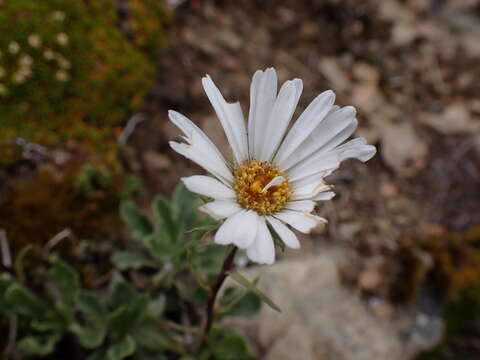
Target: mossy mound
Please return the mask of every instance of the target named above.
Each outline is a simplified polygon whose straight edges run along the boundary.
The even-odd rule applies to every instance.
[[[119,29],[116,9],[114,0],[87,1],[67,0],[45,0],[39,1],[17,0],[0,2],[0,56],[0,117],[1,139],[20,136],[32,141],[47,145],[53,145],[68,139],[75,139],[95,144],[100,150],[107,149],[129,115],[142,106],[144,96],[151,87],[154,76],[154,68],[146,49],[160,48],[164,43],[163,11],[162,2],[149,1],[131,2],[132,15],[129,23],[138,25],[132,41],[128,40]],[[146,25],[134,21],[137,13],[146,17]]]

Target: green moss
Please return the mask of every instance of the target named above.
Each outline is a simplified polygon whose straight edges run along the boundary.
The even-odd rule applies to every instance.
[[[72,138],[97,144],[113,141],[121,126],[130,113],[142,106],[144,96],[151,86],[154,78],[154,68],[150,60],[141,50],[160,47],[164,44],[164,29],[162,25],[161,2],[142,2],[143,14],[148,14],[147,23],[155,26],[155,31],[145,29],[145,42],[131,43],[117,29],[114,2],[110,0],[90,1],[64,0],[45,0],[39,1],[17,0],[0,3],[0,42],[0,116],[1,138],[21,136],[35,142],[50,145]]]

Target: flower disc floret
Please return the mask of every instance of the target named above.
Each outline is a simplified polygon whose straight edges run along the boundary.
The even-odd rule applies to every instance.
[[[237,203],[244,208],[253,210],[262,215],[270,215],[282,210],[285,205],[288,201],[292,193],[290,184],[285,174],[279,170],[276,166],[268,162],[262,162],[252,159],[243,162],[234,172],[234,180],[233,189],[235,190]],[[267,186],[273,179],[278,177],[283,177],[283,181],[277,185]]]

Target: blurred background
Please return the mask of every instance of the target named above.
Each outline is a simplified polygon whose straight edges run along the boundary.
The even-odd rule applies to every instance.
[[[33,278],[43,272],[43,249],[54,247],[77,268],[89,288],[101,289],[112,267],[108,259],[115,249],[129,246],[131,239],[124,231],[118,208],[121,202],[132,198],[145,209],[155,194],[170,196],[180,177],[200,171],[169,149],[168,142],[180,134],[166,117],[168,108],[180,111],[202,127],[225,154],[229,152],[226,139],[200,84],[201,76],[210,74],[228,100],[240,100],[246,113],[251,75],[258,69],[275,66],[281,81],[297,77],[305,81],[300,110],[326,88],[336,92],[337,104],[356,106],[360,125],[356,133],[377,146],[378,154],[366,165],[351,160],[328,179],[336,188],[337,196],[317,211],[330,221],[327,227],[303,238],[302,249],[281,255],[277,264],[267,269],[247,269],[253,274],[261,274],[265,291],[282,305],[282,315],[263,309],[257,316],[228,324],[245,334],[256,359],[479,359],[480,355],[480,0],[247,0],[225,1],[201,0],[0,0],[0,240],[3,272],[9,272],[14,259],[28,246],[31,250],[25,258],[25,275]],[[0,345],[7,346],[8,323],[0,323]]]

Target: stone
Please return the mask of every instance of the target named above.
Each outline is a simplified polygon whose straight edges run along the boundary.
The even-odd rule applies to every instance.
[[[407,122],[401,123],[385,123],[382,128],[382,148],[381,153],[382,157],[388,166],[395,170],[398,175],[408,177],[415,175],[418,170],[424,168],[428,149],[425,141],[419,136],[411,123]]]
[[[412,359],[418,352],[416,345],[422,341],[404,335],[409,333],[409,326],[416,317],[410,313],[403,315],[399,315],[386,305],[373,309],[356,294],[342,285],[337,267],[339,260],[346,257],[345,250],[338,249],[325,249],[318,256],[280,262],[268,267],[252,267],[242,271],[246,277],[252,279],[260,275],[258,287],[278,305],[283,312],[279,313],[264,305],[261,310],[260,314],[252,319],[239,319],[236,324],[234,319],[230,319],[228,324],[248,335],[250,343],[256,353],[265,355],[259,358],[267,360],[349,360],[403,360]],[[401,316],[404,321],[396,321]],[[411,338],[413,345],[407,342]]]

